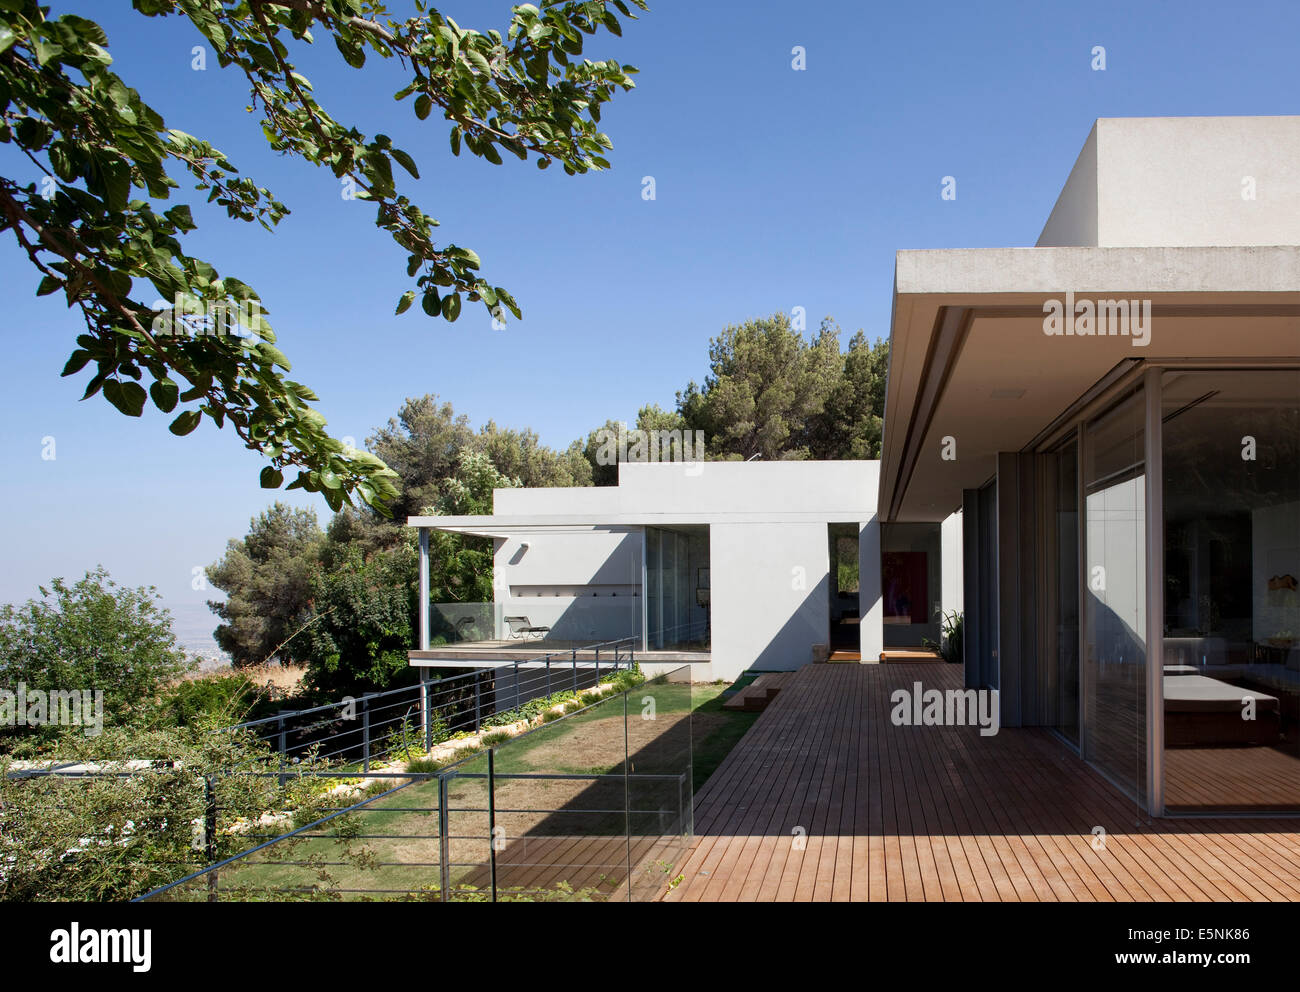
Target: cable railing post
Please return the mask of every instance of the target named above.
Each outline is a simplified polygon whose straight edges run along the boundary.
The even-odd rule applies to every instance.
[[[497,842],[495,812],[495,793],[494,762],[495,748],[489,748],[487,753],[488,773],[488,781],[489,845],[491,900],[495,904],[498,900],[497,867]]]
[[[426,754],[432,750],[433,721],[432,704],[432,682],[424,677],[426,671],[422,668],[422,678],[421,687],[425,722],[424,729],[425,748]]]
[[[216,863],[217,802],[213,775],[204,775],[205,803],[204,832],[204,849],[207,865],[211,866]],[[208,873],[207,882],[207,902],[219,902],[218,889],[218,872],[214,870]]]
[[[595,649],[595,677],[593,685],[595,686],[599,686],[600,680],[600,649],[598,645]]]
[[[578,689],[577,651],[575,647],[572,651],[573,690],[576,696]]]
[[[286,769],[287,738],[283,711],[277,716],[278,732],[279,772],[278,781],[281,788],[285,786],[287,778]]]
[[[439,842],[440,876],[440,898],[443,903],[448,902],[449,892],[449,821],[447,775],[440,772],[438,776],[439,790]]]
[[[514,670],[515,705],[515,710],[518,711],[520,703],[519,663],[516,660],[513,664]]]
[[[475,719],[475,732],[479,731],[482,725],[481,720],[481,694],[480,687],[482,670],[475,669],[474,674]]]
[[[370,721],[369,696],[363,696],[362,701],[363,736],[363,772],[368,773],[370,769],[371,746],[370,733]]]
[[[546,694],[549,698],[551,694],[551,660],[549,655],[545,657],[546,671]]]

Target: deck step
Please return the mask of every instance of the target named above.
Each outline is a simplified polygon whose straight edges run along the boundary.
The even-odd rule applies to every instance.
[[[774,699],[785,683],[795,673],[785,672],[775,672],[762,674],[754,681],[737,692],[722,704],[722,708],[730,711],[761,712]]]

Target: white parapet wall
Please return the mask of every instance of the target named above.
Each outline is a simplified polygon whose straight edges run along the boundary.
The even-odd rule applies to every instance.
[[[1085,246],[1134,247],[1202,246],[1264,246],[1300,244],[1300,116],[1274,117],[1098,118],[1038,241],[1038,247]]]

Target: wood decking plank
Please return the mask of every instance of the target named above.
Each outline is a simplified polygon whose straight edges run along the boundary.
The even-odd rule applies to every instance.
[[[1280,817],[1237,820],[1150,817],[1050,733],[1038,728],[1006,728],[987,738],[971,726],[897,727],[890,722],[890,693],[920,681],[926,689],[960,688],[961,670],[941,663],[808,665],[788,677],[776,697],[696,796],[696,838],[679,886],[664,897],[669,901],[766,900],[1127,901],[1300,900],[1300,821]],[[1211,772],[1226,777],[1233,769],[1215,755]],[[1105,846],[1095,850],[1092,829],[1105,828]],[[808,832],[801,850],[791,831],[798,825]],[[1201,794],[1185,787],[1183,795],[1195,801]]]

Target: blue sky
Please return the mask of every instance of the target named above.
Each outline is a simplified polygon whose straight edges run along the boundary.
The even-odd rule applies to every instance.
[[[502,167],[450,154],[443,120],[420,121],[391,95],[406,82],[397,65],[348,69],[330,44],[294,56],[325,106],[369,135],[382,130],[417,159],[423,179],[401,187],[442,223],[443,238],[478,250],[488,279],[514,292],[525,318],[495,332],[485,311],[470,306],[455,325],[392,309],[406,284],[403,253],[373,227],[373,207],[342,199],[333,175],[271,154],[234,72],[191,70],[191,48],[202,41],[186,20],[142,18],[125,4],[51,2],[53,8],[95,18],[107,29],[116,70],[177,128],[209,139],[294,211],[273,235],[192,202],[198,223],[188,249],[258,289],[297,379],[314,386],[334,434],[363,440],[410,396],[436,392],[473,421],[531,428],[560,448],[610,418],[631,420],[643,402],[672,406],[675,390],[706,374],[707,341],[728,323],[803,306],[813,327],[823,314],[874,337],[887,335],[896,249],[1033,245],[1095,117],[1296,114],[1300,4],[1146,2],[929,4],[717,3],[659,0],[618,39],[603,34],[587,44],[591,58],[615,57],[640,67],[637,88],[610,103],[602,121],[614,142],[612,171],[573,178],[508,159]],[[156,410],[130,421],[98,398],[78,403],[87,375],[58,378],[80,322],[53,297],[34,299],[35,277],[10,239],[0,241],[0,280],[10,318],[0,413],[6,475],[0,495],[8,523],[0,601],[24,601],[51,575],[77,576],[99,562],[122,582],[157,585],[186,627],[211,628],[192,571],[211,562],[275,496],[256,485],[261,460],[208,422],[187,439],[173,439]],[[479,0],[443,8],[464,26],[505,28],[509,4]],[[292,492],[282,497],[328,516],[324,502]],[[956,177],[957,200],[940,199],[942,177]],[[1090,69],[1094,45],[1106,47],[1106,71]],[[0,154],[5,175],[26,175],[23,164]],[[805,46],[806,70],[791,69],[793,46]],[[640,196],[645,175],[655,177],[656,199]],[[57,442],[54,461],[40,458],[46,436]]]

